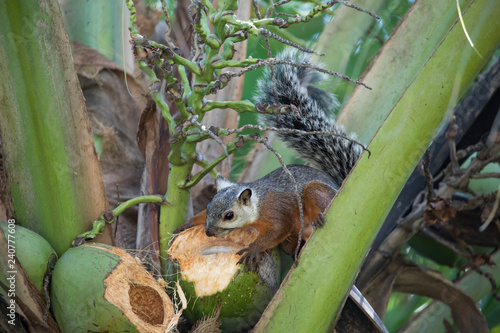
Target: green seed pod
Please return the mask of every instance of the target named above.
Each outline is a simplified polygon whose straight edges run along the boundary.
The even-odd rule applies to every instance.
[[[45,274],[49,268],[53,267],[57,259],[55,251],[45,238],[35,232],[23,227],[12,223],[0,222],[0,227],[4,232],[6,239],[11,246],[7,255],[14,254],[17,258],[31,280],[39,291],[43,294],[43,282]],[[6,278],[2,276],[2,281]],[[12,248],[12,253],[9,252]]]

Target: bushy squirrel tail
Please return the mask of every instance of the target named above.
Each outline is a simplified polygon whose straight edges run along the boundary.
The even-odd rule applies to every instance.
[[[343,136],[347,136],[342,126],[335,125],[333,110],[338,107],[338,102],[334,95],[326,92],[312,85],[325,80],[327,75],[313,69],[296,67],[289,65],[276,65],[274,68],[275,90],[273,86],[273,77],[270,68],[266,68],[264,76],[259,80],[257,92],[255,96],[256,102],[273,105],[293,105],[298,108],[298,113],[293,111],[285,114],[275,115],[262,115],[260,121],[263,126],[284,129],[295,129],[310,132],[318,131],[333,132]],[[324,171],[330,175],[339,186],[347,176],[362,153],[362,149],[359,145],[339,136],[319,134],[303,135],[304,134],[278,132],[278,136],[291,148],[295,149],[306,161],[313,163],[315,167]],[[278,59],[289,60],[299,64],[304,63],[311,64],[310,56],[293,49],[288,49],[277,56]],[[355,140],[355,136],[350,134],[349,138]]]

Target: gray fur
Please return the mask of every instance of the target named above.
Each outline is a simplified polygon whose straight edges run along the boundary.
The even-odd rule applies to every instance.
[[[215,184],[216,186],[217,192],[219,192],[224,188],[233,185],[231,182],[222,176],[220,175],[218,175],[215,180]]]
[[[298,118],[294,112],[277,116],[271,115],[263,115],[260,120],[263,125],[285,129],[296,129],[306,131],[323,131],[334,132],[346,136],[343,127],[335,124],[332,111],[338,106],[338,102],[333,94],[328,93],[311,85],[327,79],[327,75],[317,72],[312,69],[299,68],[287,65],[276,65],[275,70],[275,78],[277,94],[275,97],[272,80],[271,70],[267,68],[262,79],[258,83],[258,89],[254,99],[260,103],[283,105],[296,105],[302,117]],[[305,135],[290,133],[278,133],[279,137],[291,148],[296,150],[301,157],[328,173],[337,184],[341,184],[355,164],[362,152],[362,148],[358,145],[340,137],[329,135]],[[292,48],[281,54],[278,58],[289,60],[299,63],[310,63],[310,55],[300,53]],[[356,140],[355,135],[351,135],[350,138]]]

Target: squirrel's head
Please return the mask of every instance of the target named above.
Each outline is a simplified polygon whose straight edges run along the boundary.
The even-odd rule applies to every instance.
[[[232,183],[223,177],[219,175],[216,180],[217,193],[207,207],[206,232],[207,236],[213,236],[222,237],[230,233],[232,230],[240,228],[255,221],[258,217],[258,199],[254,194],[252,189],[244,184]]]

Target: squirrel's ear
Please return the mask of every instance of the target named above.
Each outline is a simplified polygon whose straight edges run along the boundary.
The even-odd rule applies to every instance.
[[[252,195],[252,193],[251,189],[247,188],[240,194],[238,199],[240,204],[247,206],[251,205],[250,204],[250,199]]]
[[[232,185],[234,184],[229,181],[223,177],[224,176],[218,175],[215,180],[215,184],[216,186],[217,192],[219,192],[223,189]]]

